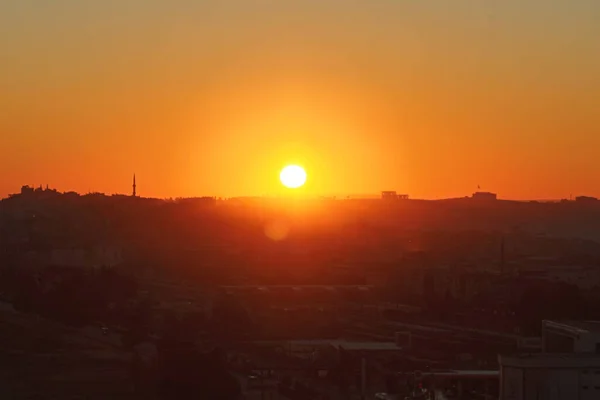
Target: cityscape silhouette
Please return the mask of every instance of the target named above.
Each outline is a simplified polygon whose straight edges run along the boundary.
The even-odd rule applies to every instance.
[[[600,400],[600,185],[600,73],[600,1],[343,1],[141,1],[0,1],[0,399],[397,400]]]

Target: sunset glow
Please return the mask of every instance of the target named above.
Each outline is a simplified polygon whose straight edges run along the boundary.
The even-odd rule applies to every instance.
[[[280,170],[282,160],[297,160],[311,173],[302,192],[309,196],[371,194],[390,189],[429,199],[467,196],[480,186],[511,199],[559,199],[582,193],[600,196],[600,162],[595,151],[600,145],[599,91],[600,1],[578,0],[566,2],[484,2],[404,1],[347,2],[332,0],[296,2],[201,1],[174,7],[170,2],[64,1],[31,7],[28,2],[0,2],[0,45],[4,54],[0,79],[0,142],[0,197],[18,191],[22,185],[49,185],[63,191],[129,193],[132,173],[137,173],[139,194],[156,197],[199,196],[254,196],[278,192],[282,184],[272,176]]]
[[[9,397],[108,398],[305,399],[455,398],[516,399],[504,389],[518,388],[524,400],[560,393],[561,399],[595,396],[591,370],[600,366],[600,0],[312,0],[253,1],[249,0],[0,0],[0,317],[6,362],[17,361],[18,372],[0,377],[0,391]]]

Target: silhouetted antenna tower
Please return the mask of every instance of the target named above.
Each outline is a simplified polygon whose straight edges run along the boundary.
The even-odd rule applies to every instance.
[[[134,173],[133,175],[132,196],[135,197],[136,197],[136,186],[137,188],[136,181],[136,177]]]

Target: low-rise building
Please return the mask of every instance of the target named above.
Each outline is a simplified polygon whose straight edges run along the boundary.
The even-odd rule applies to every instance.
[[[410,197],[406,194],[399,194],[395,191],[382,191],[381,194],[381,199],[384,200],[406,200]]]
[[[536,400],[540,399],[571,400],[585,400],[600,399],[600,321],[575,321],[561,322],[545,320],[542,324],[542,353],[499,356],[500,372],[500,400]]]
[[[472,194],[472,199],[477,200],[488,201],[492,200],[497,200],[497,195],[496,193],[486,192],[476,192]]]
[[[541,354],[532,354],[499,356],[500,372],[500,400],[536,400],[541,399],[564,400],[591,400],[600,398],[600,354]]]
[[[600,321],[575,321],[561,322],[546,320],[542,322],[543,353],[595,353],[600,355]]]

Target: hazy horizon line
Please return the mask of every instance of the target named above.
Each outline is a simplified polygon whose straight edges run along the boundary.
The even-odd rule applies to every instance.
[[[211,198],[224,200],[233,199],[255,198],[272,199],[279,199],[289,197],[285,195],[270,195],[266,194],[260,195],[239,195],[229,196],[205,195],[185,196],[173,196],[165,197],[136,195],[136,197],[148,199],[165,200],[195,199],[204,198]],[[307,199],[351,200],[357,200],[361,199],[368,200],[374,200],[381,199],[381,193],[365,193],[343,194],[315,194],[311,195],[299,194],[291,194],[292,197]],[[91,190],[85,193],[72,190],[60,191],[55,188],[44,187],[41,185],[37,187],[24,185],[34,190],[53,191],[62,194],[75,193],[82,196],[97,194],[107,196],[117,196],[134,197],[130,194],[124,193],[110,193],[95,191]],[[576,197],[570,196],[570,198],[540,198],[524,199],[498,198],[497,201],[533,202],[560,202],[564,200],[573,201]],[[409,197],[400,201],[437,201],[467,199],[471,198],[471,195],[454,197]],[[21,194],[21,191],[16,193],[12,193],[0,198],[1,201]],[[480,192],[488,192],[482,190]]]

